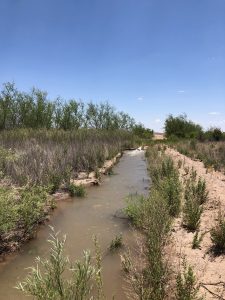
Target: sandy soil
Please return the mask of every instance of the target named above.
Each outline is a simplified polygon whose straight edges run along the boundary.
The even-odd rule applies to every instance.
[[[165,138],[164,133],[154,133],[153,140],[163,140]]]
[[[193,160],[181,154],[173,149],[168,148],[165,153],[171,157],[176,162],[182,159],[183,163],[180,169],[180,174],[183,179],[186,175],[186,171],[184,169],[188,167],[191,169],[193,167],[196,171],[198,176],[200,176],[205,179],[209,194],[209,198],[207,202],[204,206],[204,210],[201,218],[200,233],[205,233],[203,240],[201,243],[201,249],[192,249],[192,242],[194,233],[188,232],[182,227],[182,219],[178,217],[175,221],[172,236],[173,246],[175,255],[173,257],[173,263],[176,273],[179,269],[183,258],[185,257],[188,263],[193,267],[200,286],[200,293],[204,295],[204,299],[225,299],[225,255],[216,256],[210,251],[212,244],[210,237],[210,230],[216,223],[216,221],[220,207],[223,213],[225,210],[225,177],[222,173],[211,170],[207,170],[204,166],[202,162]]]

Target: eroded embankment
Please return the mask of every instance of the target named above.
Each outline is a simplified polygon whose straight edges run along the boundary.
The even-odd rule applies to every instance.
[[[206,187],[209,193],[207,202],[204,205],[199,229],[200,235],[204,234],[201,244],[199,249],[192,249],[192,242],[195,233],[189,232],[182,226],[182,218],[180,217],[175,220],[172,235],[173,247],[174,255],[172,255],[172,262],[177,272],[184,256],[188,263],[193,266],[195,272],[200,286],[200,291],[205,297],[205,299],[225,299],[225,256],[221,254],[217,256],[211,252],[212,244],[210,235],[210,231],[216,224],[218,217],[219,209],[223,212],[225,211],[225,176],[221,173],[206,169],[201,161],[195,161],[181,154],[175,150],[168,147],[165,154],[169,156],[177,163],[182,162],[182,166],[179,170],[181,178],[184,180],[187,175],[188,171],[192,169],[196,171],[198,176],[204,179],[206,183]]]

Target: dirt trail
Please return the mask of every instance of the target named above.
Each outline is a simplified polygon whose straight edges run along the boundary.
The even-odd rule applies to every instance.
[[[201,244],[201,249],[192,249],[192,242],[194,233],[188,232],[182,227],[182,218],[177,218],[174,225],[172,236],[174,247],[175,255],[173,259],[173,263],[176,269],[178,269],[183,257],[186,257],[187,262],[193,267],[200,284],[204,282],[204,287],[199,288],[201,292],[205,297],[205,299],[225,299],[225,255],[221,255],[216,257],[210,253],[210,248],[213,246],[210,238],[210,230],[216,223],[220,206],[223,213],[225,210],[225,175],[219,172],[216,172],[212,170],[207,170],[202,162],[193,160],[181,154],[174,149],[168,148],[165,152],[176,162],[182,160],[183,164],[180,170],[180,174],[183,179],[186,175],[185,168],[192,168],[197,171],[197,175],[205,179],[208,192],[209,192],[209,199],[204,206],[204,210],[201,218],[200,233],[206,233]]]

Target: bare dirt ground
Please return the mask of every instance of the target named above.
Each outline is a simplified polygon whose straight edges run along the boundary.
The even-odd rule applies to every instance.
[[[205,179],[208,192],[209,192],[209,199],[204,205],[204,210],[201,217],[200,234],[205,232],[200,249],[192,249],[192,242],[194,233],[186,231],[182,226],[182,217],[175,219],[172,235],[173,250],[175,254],[172,259],[175,272],[179,270],[182,261],[185,256],[186,262],[193,267],[200,286],[200,294],[204,296],[204,299],[225,299],[225,255],[215,256],[211,250],[212,244],[210,236],[210,231],[216,224],[216,220],[220,209],[224,214],[225,208],[225,175],[221,173],[206,169],[201,161],[193,161],[193,160],[181,154],[175,150],[167,147],[166,153],[177,163],[181,159],[183,163],[180,172],[181,178],[185,178],[187,172],[187,168],[196,170],[198,176],[200,176]]]
[[[163,140],[165,137],[164,133],[154,133],[153,140]]]

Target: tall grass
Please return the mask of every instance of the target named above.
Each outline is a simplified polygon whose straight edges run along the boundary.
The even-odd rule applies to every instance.
[[[205,167],[212,167],[216,170],[225,172],[225,143],[224,141],[216,142],[201,142],[193,140],[189,141],[185,141],[179,142],[175,144],[175,146],[179,152],[194,159],[198,159],[204,162]]]
[[[75,131],[51,130],[33,130],[23,129],[25,130],[5,131],[0,133],[0,155],[1,177],[7,178],[13,183],[19,185],[53,185],[54,189],[63,182],[67,182],[72,178],[76,178],[78,172],[85,171],[93,171],[100,167],[106,159],[110,159],[125,148],[129,148],[133,146],[133,137],[131,133],[124,131],[115,131],[93,130],[83,129]]]

